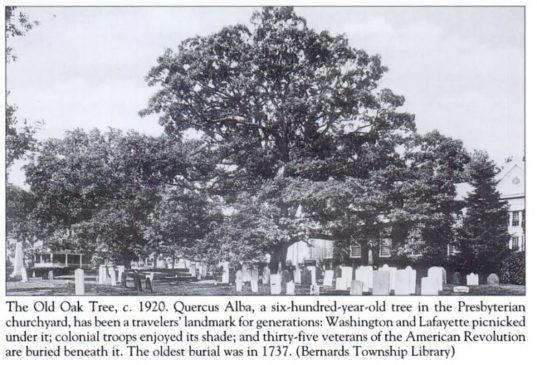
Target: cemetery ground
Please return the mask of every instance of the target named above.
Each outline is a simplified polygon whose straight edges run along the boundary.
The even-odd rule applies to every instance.
[[[225,296],[238,295],[242,296],[261,295],[270,295],[270,285],[259,283],[259,293],[252,293],[249,284],[244,284],[242,292],[237,292],[234,285],[215,284],[214,280],[167,282],[156,283],[153,287],[153,292],[146,290],[139,292],[131,287],[123,288],[120,284],[113,286],[97,284],[96,281],[86,280],[86,285],[85,295],[92,296],[184,296]],[[51,280],[37,278],[30,278],[28,282],[7,282],[7,294],[19,296],[75,296],[74,278],[62,278]],[[453,293],[453,284],[445,284],[439,295],[443,296],[462,295],[525,295],[525,286],[505,284],[493,285],[481,284],[477,286],[470,286],[469,294]],[[333,287],[320,286],[320,295],[338,295],[349,296],[349,290],[336,291]],[[297,285],[295,291],[295,295],[310,295],[309,287]],[[416,293],[422,292],[417,282]],[[285,287],[282,287],[282,295],[285,296]],[[363,295],[372,295],[367,293]]]

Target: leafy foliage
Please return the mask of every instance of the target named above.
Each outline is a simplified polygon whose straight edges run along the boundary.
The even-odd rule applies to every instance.
[[[499,273],[500,282],[503,283],[519,285],[524,285],[525,283],[526,269],[525,252],[512,252],[503,260]]]
[[[500,200],[500,195],[496,188],[496,176],[497,170],[495,165],[484,152],[477,152],[472,155],[472,159],[468,165],[468,177],[474,190],[468,196],[465,200],[467,207],[467,212],[460,233],[461,269],[467,272],[477,270],[482,273],[491,272],[498,272],[501,263],[508,252],[508,245],[509,239],[507,202]]]
[[[17,8],[13,6],[5,6],[5,17],[6,51],[6,62],[8,62],[16,60],[16,56],[13,51],[12,47],[8,45],[9,38],[24,36],[30,30],[35,26],[39,24],[37,23],[39,22],[30,20],[27,14],[17,10]]]
[[[280,184],[294,185],[311,182],[325,182],[332,178],[344,182],[348,178],[366,179],[372,171],[387,167],[399,159],[396,149],[414,130],[413,116],[397,110],[405,100],[389,90],[378,90],[378,83],[386,70],[379,57],[351,47],[344,36],[315,31],[290,8],[267,8],[253,14],[250,28],[243,25],[227,27],[210,36],[190,38],[180,43],[177,52],[167,50],[147,77],[148,85],[160,87],[141,114],[158,113],[168,135],[180,138],[185,130],[194,129],[202,133],[208,155],[214,155],[221,167],[215,191],[231,202],[242,192],[248,192],[254,201],[268,204],[273,225],[286,232],[272,253],[279,256],[293,241],[300,202],[287,200]],[[258,208],[259,221],[268,217]],[[259,200],[258,193],[266,192],[265,200]]]

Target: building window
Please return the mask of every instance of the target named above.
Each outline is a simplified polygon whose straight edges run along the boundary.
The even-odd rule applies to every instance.
[[[390,257],[391,255],[391,249],[392,243],[391,238],[383,238],[382,240],[381,238],[381,243],[379,255],[381,257]]]
[[[324,243],[323,252],[323,259],[333,259],[333,243],[328,241]]]
[[[361,250],[361,245],[357,244],[350,246],[350,257],[353,258],[361,258],[362,255]]]
[[[518,250],[519,248],[519,237],[517,236],[513,236],[512,239],[512,247],[510,247],[514,250]]]
[[[520,212],[518,211],[513,211],[512,214],[512,226],[519,226],[520,224]]]

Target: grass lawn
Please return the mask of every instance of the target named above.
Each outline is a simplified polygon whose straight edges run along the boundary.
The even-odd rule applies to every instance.
[[[86,295],[105,296],[126,296],[147,295],[194,296],[211,295],[218,296],[241,295],[270,295],[269,285],[259,283],[259,293],[255,294],[251,293],[249,284],[244,284],[242,293],[237,293],[234,285],[215,285],[215,281],[200,281],[198,282],[165,282],[155,283],[152,293],[145,291],[139,293],[133,289],[118,286],[114,287],[96,284],[95,282],[86,282]],[[7,295],[33,296],[68,296],[75,295],[74,282],[70,280],[49,280],[31,279],[27,283],[17,282],[7,282]],[[483,295],[525,295],[525,286],[501,284],[496,286],[488,285],[471,286],[468,294],[453,293],[453,285],[447,283],[440,295],[452,296]],[[349,295],[349,291],[336,291],[332,288],[320,287],[321,295]],[[296,286],[296,295],[309,295],[309,287]],[[419,284],[415,290],[420,293]]]

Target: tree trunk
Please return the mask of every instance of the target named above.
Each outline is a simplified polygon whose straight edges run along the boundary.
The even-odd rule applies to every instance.
[[[287,255],[287,250],[290,245],[291,244],[284,242],[286,243],[280,243],[277,247],[276,246],[271,254],[271,256],[269,266],[271,273],[272,274],[273,274],[277,273],[279,266],[280,263],[283,269],[284,266],[285,268]]]

